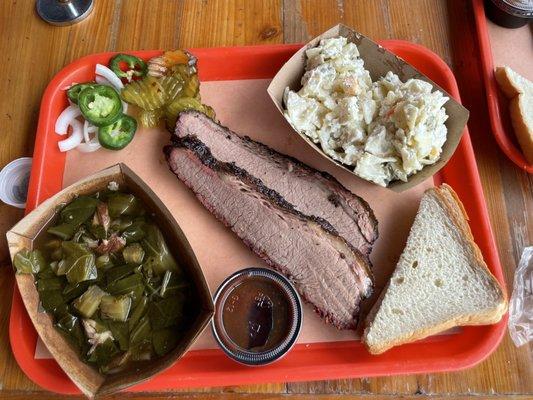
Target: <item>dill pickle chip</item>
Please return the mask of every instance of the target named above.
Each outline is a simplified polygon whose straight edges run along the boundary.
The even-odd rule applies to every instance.
[[[198,96],[200,83],[197,74],[195,70],[189,66],[184,64],[179,64],[172,67],[172,76],[178,76],[182,78],[184,82],[184,86],[180,96],[184,97],[188,97],[195,98]]]
[[[164,109],[159,108],[159,109],[148,111],[144,110],[140,113],[138,118],[140,122],[143,127],[152,128],[157,126],[160,120],[163,116],[164,115],[163,110]]]
[[[172,75],[179,75],[183,78],[184,82],[187,78],[196,73],[196,70],[188,65],[184,64],[177,64],[172,66],[171,71],[172,69]]]
[[[189,97],[180,97],[168,105],[167,106],[165,112],[166,116],[173,116],[177,117],[180,112],[185,110],[192,109],[202,111],[202,104],[196,99]]]
[[[202,112],[203,110],[203,105],[196,99],[188,97],[180,97],[175,100],[171,103],[165,108],[165,117],[167,128],[173,130],[175,126],[178,114],[183,111],[193,109]]]
[[[162,107],[166,101],[165,91],[161,84],[160,79],[148,75],[147,77],[139,81],[135,81],[125,86],[121,93],[123,100],[131,104],[138,106],[144,110],[151,111]]]
[[[197,98],[197,100],[200,100],[199,95],[199,91],[200,83],[197,75],[195,74],[190,76],[186,79],[184,87],[182,91],[182,96],[188,98]]]
[[[215,112],[213,108],[209,106],[204,104],[203,106],[204,110],[203,109],[204,114],[211,118],[212,119],[216,121],[216,117]]]
[[[181,75],[177,74],[173,74],[173,75],[160,78],[161,82],[161,86],[162,86],[165,93],[166,100],[165,103],[169,104],[181,95],[185,82]]]

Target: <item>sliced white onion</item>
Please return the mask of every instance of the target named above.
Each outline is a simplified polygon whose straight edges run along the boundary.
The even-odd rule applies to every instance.
[[[68,138],[59,142],[58,141],[59,150],[63,152],[68,151],[76,147],[82,142],[83,138],[83,130],[81,122],[75,119],[74,119],[69,123],[72,128],[72,132]]]
[[[101,146],[99,142],[97,137],[94,138],[88,142],[79,144],[76,148],[78,150],[83,153],[86,153],[93,152],[101,148]]]
[[[95,126],[91,124],[90,124],[86,119],[83,124],[83,133],[84,141],[87,143],[91,141],[93,139],[91,139],[89,134],[92,133],[94,133],[98,131],[98,127]]]
[[[123,83],[120,79],[112,70],[105,66],[101,64],[96,64],[96,75],[99,75],[105,78],[120,92],[124,87]]]
[[[91,139],[89,134],[97,132],[98,127],[91,125],[88,121],[84,121],[83,128],[83,134],[84,142],[80,144],[76,147],[80,152],[86,153],[93,152],[99,149],[101,146],[98,139],[98,136],[96,135]]]
[[[114,87],[109,80],[102,76],[98,75],[96,75],[95,78],[96,83],[103,85],[111,86]]]
[[[86,143],[90,141],[88,129],[89,125],[89,123],[86,119],[83,124],[83,134],[84,142],[86,142]]]
[[[121,101],[122,103],[122,111],[125,115],[127,113],[128,107],[128,103],[127,103],[123,101]]]
[[[81,115],[81,111],[77,105],[70,105],[62,112],[56,121],[55,128],[55,132],[60,135],[66,135],[68,130],[68,125],[72,125],[72,121],[75,121],[77,117]]]

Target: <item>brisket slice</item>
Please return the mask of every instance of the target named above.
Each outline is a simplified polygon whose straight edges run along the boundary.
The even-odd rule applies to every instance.
[[[269,188],[277,192],[300,212],[322,218],[353,246],[366,256],[370,254],[373,244],[378,236],[377,221],[369,205],[361,198],[350,192],[329,174],[315,170],[295,159],[279,153],[270,148],[247,137],[241,137],[227,128],[219,125],[201,113],[190,111],[179,114],[174,138],[182,139],[189,136],[197,138],[209,148],[214,158],[222,162],[234,163],[238,167],[247,171],[250,175],[259,179]]]
[[[265,186],[262,182],[234,164],[221,162],[214,158],[207,147],[195,138],[195,146],[190,143],[188,147],[181,147],[176,143],[172,146],[165,146],[165,152],[170,168],[196,195],[203,205],[236,234],[260,257],[291,280],[305,301],[314,305],[316,312],[328,322],[340,329],[355,329],[360,300],[370,295],[373,287],[366,259],[335,232],[323,227],[319,219],[302,214],[276,192]]]

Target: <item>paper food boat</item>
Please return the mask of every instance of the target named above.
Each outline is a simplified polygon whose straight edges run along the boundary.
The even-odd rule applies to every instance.
[[[17,284],[27,311],[42,341],[63,370],[86,396],[92,397],[117,391],[141,382],[168,368],[180,359],[204,329],[212,317],[214,307],[208,286],[197,260],[183,232],[168,210],[155,194],[133,171],[123,164],[117,164],[94,174],[71,185],[44,202],[13,227],[7,234],[7,238],[11,257],[24,248],[32,249],[36,237],[53,220],[58,208],[74,199],[77,195],[94,193],[107,187],[109,182],[114,181],[140,198],[149,210],[155,214],[157,221],[174,256],[193,282],[198,300],[198,313],[189,330],[184,333],[179,333],[182,337],[174,350],[162,357],[144,365],[142,369],[127,370],[113,375],[102,375],[95,369],[81,361],[76,351],[72,349],[68,342],[54,327],[51,317],[46,312],[39,312],[39,297],[32,274],[16,274]]]
[[[286,87],[298,91],[301,87],[301,79],[305,71],[306,56],[305,51],[310,48],[318,46],[319,40],[342,36],[357,45],[361,57],[364,61],[364,66],[369,71],[373,82],[390,71],[394,72],[403,81],[413,78],[421,79],[432,84],[434,88],[444,93],[450,100],[444,105],[448,118],[446,124],[448,131],[447,139],[443,147],[440,159],[434,164],[425,166],[422,170],[409,177],[407,182],[399,181],[393,181],[387,187],[397,192],[406,190],[422,182],[439,171],[448,161],[452,156],[460,140],[469,115],[469,111],[451,97],[452,96],[430,79],[399,57],[388,51],[365,36],[343,25],[339,24],[313,39],[298,51],[285,63],[272,80],[267,90],[277,109],[283,114],[284,107],[283,100],[283,94]],[[309,147],[315,150],[328,160],[356,176],[352,169],[332,159],[323,152],[320,147],[304,134],[292,129],[297,133],[308,143]]]

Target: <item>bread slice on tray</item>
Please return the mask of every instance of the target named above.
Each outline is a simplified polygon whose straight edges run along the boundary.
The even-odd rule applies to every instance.
[[[394,346],[421,339],[459,325],[479,325],[497,323],[507,310],[507,300],[498,282],[488,269],[474,240],[467,222],[467,216],[462,204],[453,190],[447,184],[440,187],[427,190],[422,198],[419,209],[407,240],[406,246],[398,262],[390,281],[367,318],[363,340],[372,354],[379,354]]]
[[[509,108],[512,124],[519,143],[526,159],[531,164],[533,164],[533,83],[520,75],[507,66],[497,68],[495,73],[496,79],[505,95],[510,99]]]

